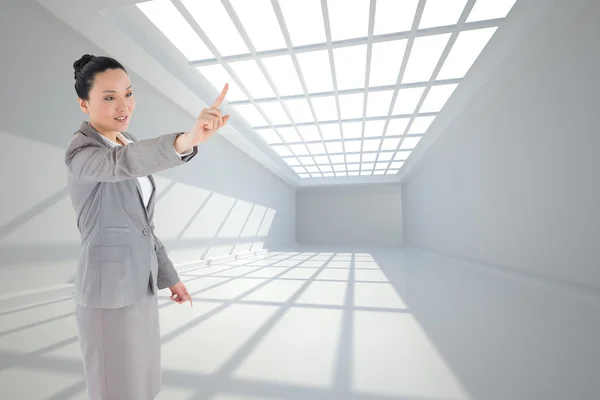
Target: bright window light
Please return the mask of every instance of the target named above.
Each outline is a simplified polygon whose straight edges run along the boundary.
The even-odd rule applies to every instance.
[[[270,129],[259,129],[255,130],[258,135],[269,144],[274,144],[283,143],[283,141],[282,140],[274,129],[268,128]]]
[[[244,28],[255,48],[257,52],[278,49],[287,48],[280,26],[270,0],[255,0],[251,1],[245,0],[230,0],[233,7]]]
[[[383,136],[383,130],[385,126],[385,120],[372,120],[368,121],[365,121],[364,137],[378,137]]]
[[[362,153],[362,161],[367,162],[367,161],[372,162],[373,162],[376,160],[377,156],[378,153],[374,152],[372,153]]]
[[[237,84],[221,64],[217,64],[211,65],[197,67],[197,69],[215,89],[219,93],[227,82],[229,85],[226,100],[227,102],[248,100],[247,96],[243,92],[241,88]]]
[[[361,150],[361,141],[359,140],[353,140],[351,141],[345,141],[344,143],[346,152],[351,152],[349,153],[356,152],[360,152]]]
[[[336,172],[341,171],[346,171],[346,166],[342,164],[343,165],[333,165],[333,168]]]
[[[322,9],[320,0],[305,0],[301,1],[295,0],[279,0],[280,5],[287,29],[291,37],[292,45],[296,47],[306,45],[320,43],[325,43],[326,39],[324,26]],[[307,29],[306,21],[310,21],[310,29]]]
[[[326,154],[325,146],[321,143],[309,143],[306,145],[309,151],[312,155]]]
[[[367,97],[367,102],[366,117],[380,117],[387,116],[389,111],[391,100],[393,96],[393,90],[388,90],[386,91],[380,91],[368,92]]]
[[[381,161],[388,161],[392,160],[394,153],[390,151],[386,152],[383,152],[379,153],[379,158],[377,158]]]
[[[413,114],[419,102],[424,91],[424,87],[418,87],[414,88],[399,89],[397,97],[394,106],[393,111],[393,115],[402,115]]]
[[[327,0],[328,11],[331,30],[332,41],[337,41],[347,39],[364,37],[368,37],[368,28],[370,5],[370,0]]]
[[[323,173],[329,172],[333,172],[332,166],[330,165],[319,165],[319,167]]]
[[[418,4],[418,0],[404,0],[400,1],[396,0],[378,0],[376,3],[375,22],[374,27],[374,35],[381,35],[390,33],[411,31]]]
[[[265,77],[261,71],[255,60],[245,60],[230,63],[229,65],[247,88],[254,99],[267,98],[271,98],[275,96]]]
[[[377,162],[375,168],[378,169],[386,169],[388,167],[388,163],[386,162]]]
[[[297,128],[304,141],[308,142],[313,141],[320,141],[321,139],[318,129],[316,125],[307,125],[303,126],[298,126]]]
[[[284,157],[283,159],[288,165],[292,166],[296,166],[300,165],[300,164],[299,160],[295,157]]]
[[[497,27],[486,28],[466,31],[459,33],[456,41],[453,46],[436,79],[444,79],[463,78],[476,60],[495,32]]]
[[[320,172],[318,167],[316,166],[310,166],[306,167],[306,170],[311,173],[316,173]]]
[[[394,118],[389,120],[388,127],[387,126],[386,136],[392,136],[403,135],[410,121],[410,118]]]
[[[271,147],[279,156],[284,157],[289,156],[293,156],[292,152],[290,150],[287,146],[283,145],[272,145]]]
[[[516,2],[516,0],[477,0],[467,19],[467,22],[472,22],[506,17]]]
[[[441,26],[454,25],[457,23],[465,7],[467,0],[427,0],[425,6],[419,25],[419,29],[423,29]]]
[[[330,121],[337,120],[338,118],[337,108],[336,101],[334,96],[327,96],[325,97],[312,97],[311,102],[315,110],[318,121]]]
[[[447,84],[445,85],[440,85],[432,86],[426,98],[419,111],[419,112],[423,113],[436,112],[440,112],[458,85],[456,84]]]
[[[351,172],[348,172],[348,176],[358,176],[359,174],[359,172],[357,171],[353,172],[355,171]]]
[[[338,172],[336,171],[335,175],[339,177],[343,177],[347,176],[347,173],[343,171]]]
[[[360,138],[362,137],[362,122],[343,122],[342,125],[343,138],[345,139]]]
[[[374,163],[362,163],[361,165],[361,169],[366,170],[372,170],[374,167]]]
[[[386,173],[386,175],[393,175],[398,173],[398,170],[387,170]]]
[[[297,173],[305,173],[306,171],[307,170],[303,167],[299,166],[295,166],[291,168]]]
[[[136,4],[141,11],[189,61],[208,59],[215,58],[214,54],[212,53],[177,9],[169,0],[153,0]]]
[[[284,96],[299,95],[304,93],[297,73],[292,60],[291,56],[287,55],[282,56],[268,57],[261,59],[280,96]]]
[[[409,59],[402,81],[404,83],[428,82],[442,54],[451,34],[447,33],[422,37],[417,37],[414,42],[413,46],[409,55]]]
[[[372,170],[361,170],[360,175],[364,176],[368,176],[372,175]]]
[[[412,134],[425,134],[436,117],[434,116],[429,117],[416,117],[413,122],[407,134],[411,135]]]
[[[277,131],[286,143],[295,143],[300,142],[303,140],[302,139],[294,127],[286,127],[284,128],[277,128]]]
[[[329,92],[333,91],[333,82],[331,74],[331,69],[329,57],[327,50],[318,50],[320,51],[304,52],[298,53],[296,56],[305,81],[309,93],[316,93]]]
[[[314,158],[316,163],[321,164],[329,163],[329,159],[327,155],[313,155],[313,159]]]
[[[309,178],[311,176],[307,173],[303,173],[299,174],[300,178],[305,179],[305,178]]]
[[[400,68],[404,56],[407,40],[402,40],[388,41],[373,43],[372,48],[371,61],[369,75],[369,87],[385,86],[390,85],[396,85]],[[378,2],[377,7],[380,7]]]
[[[297,156],[300,156],[309,155],[309,151],[308,150],[304,144],[292,144],[294,145],[289,145],[290,150]]]
[[[341,119],[349,119],[362,118],[363,114],[364,94],[362,93],[358,93],[354,94],[347,94],[339,95],[340,108],[341,112]]]
[[[320,128],[323,138],[323,140],[332,140],[341,139],[341,137],[340,128],[338,123],[334,123],[332,124],[320,124],[319,128]]]
[[[411,153],[411,151],[398,151],[394,157],[394,160],[398,160],[403,161],[407,160]]]
[[[343,47],[333,49],[337,86],[337,90],[343,90],[361,88],[365,88],[365,79],[366,63],[367,45],[360,45],[358,46]]]
[[[347,154],[346,157],[346,162],[351,163],[359,163],[361,160],[361,155],[359,154]]]
[[[303,98],[299,99],[286,100],[285,104],[289,111],[295,123],[300,123],[315,122],[313,117],[307,100]]]
[[[345,158],[343,154],[332,155],[330,154],[329,156],[332,163],[343,163],[345,162]]]
[[[347,166],[346,166],[348,171],[356,171],[360,170],[360,164],[347,164]]]
[[[289,124],[290,121],[283,108],[279,101],[260,102],[258,105],[264,112],[273,125],[282,125]]]
[[[201,2],[193,0],[182,0],[182,4],[184,5],[213,44],[222,56],[226,56],[240,54],[248,54],[249,50],[239,34],[227,11],[219,0],[205,0]],[[223,32],[229,33],[223,36]]]
[[[386,138],[385,140],[384,138],[381,148],[381,150],[396,150],[400,142],[400,138]]]
[[[312,157],[308,156],[301,156],[303,157],[298,157],[299,161],[303,164],[301,165],[314,165],[315,163],[314,159]]]
[[[257,109],[253,104],[242,104],[238,105],[233,105],[232,108],[236,111],[241,114],[244,119],[252,126],[263,126],[267,125],[267,122]]]
[[[390,168],[398,169],[401,168],[404,163],[402,162],[393,162],[390,164]]]
[[[381,139],[365,139],[363,143],[363,147],[362,151],[378,151],[381,143]]]
[[[377,170],[373,172],[373,175],[384,175],[385,173],[386,172],[381,170]]]
[[[419,137],[405,137],[400,147],[400,149],[404,150],[405,149],[414,149],[417,145],[421,139],[421,137],[417,136]]]

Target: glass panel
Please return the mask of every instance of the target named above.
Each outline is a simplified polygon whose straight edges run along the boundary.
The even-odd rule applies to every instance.
[[[248,90],[254,99],[265,98],[270,98],[275,96],[267,81],[256,62],[253,60],[247,60],[243,61],[237,61],[229,64],[242,83]]]
[[[393,94],[393,90],[383,91],[369,92],[367,96],[367,102],[366,117],[380,117],[387,116],[389,112],[390,105]]]
[[[291,37],[292,45],[296,47],[310,44],[321,43],[325,43],[326,39],[324,26],[322,9],[320,0],[279,0],[280,5],[287,29]],[[307,29],[306,21],[310,21],[310,29]]]
[[[421,37],[417,37],[414,42],[413,46],[409,55],[409,59],[402,81],[404,83],[428,82],[442,54],[451,34],[443,34]]]
[[[440,112],[458,85],[456,84],[448,84],[446,85],[442,85],[432,86],[424,102],[419,111],[419,112],[423,113],[436,112]]]
[[[422,95],[424,91],[424,87],[418,87],[416,88],[410,88],[400,89],[397,96],[393,111],[393,115],[405,115],[414,113],[417,105],[420,100]]]
[[[466,22],[470,22],[500,18],[505,18],[513,7],[517,0],[478,0],[475,4]]]
[[[404,56],[407,40],[400,40],[380,42],[372,44],[372,50],[369,77],[369,87],[396,85],[402,61]]]
[[[241,88],[237,84],[221,64],[220,64],[197,67],[197,69],[214,88],[217,93],[219,93],[227,82],[229,86],[225,102],[241,101],[248,100],[247,96],[243,92]]]
[[[336,41],[353,38],[368,37],[368,27],[370,7],[370,0],[327,0],[329,18],[331,30],[332,41]]]
[[[467,73],[495,32],[497,27],[486,28],[461,32],[458,36],[441,70],[436,79],[444,79],[463,78]]]
[[[390,33],[411,31],[418,4],[418,0],[377,0],[376,7],[374,30],[374,35],[380,35]]]
[[[309,93],[314,93],[329,92],[333,91],[333,82],[331,74],[331,69],[329,57],[327,50],[318,50],[320,51],[302,52],[297,54],[296,56],[302,72]]]
[[[467,0],[427,0],[419,26],[419,29],[431,28],[441,26],[456,25],[465,7]]]
[[[278,49],[287,48],[280,26],[270,0],[255,0],[251,1],[245,0],[230,0],[231,3],[238,17],[255,48],[257,52]],[[220,33],[222,34],[229,31],[224,30]]]
[[[184,5],[201,28],[222,56],[226,56],[240,54],[248,54],[249,50],[244,42],[226,10],[220,0],[204,0],[201,2],[193,0],[182,0],[182,4]],[[223,32],[229,33],[223,36]]]
[[[283,56],[270,57],[262,58],[262,61],[280,96],[284,96],[299,95],[304,93],[291,57],[288,54]]]
[[[343,90],[361,88],[365,88],[366,57],[367,45],[361,45],[357,46],[343,47],[333,49],[337,86],[337,90]]]

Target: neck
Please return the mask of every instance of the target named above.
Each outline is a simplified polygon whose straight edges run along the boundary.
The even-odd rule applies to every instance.
[[[90,126],[103,136],[112,141],[115,142],[120,143],[117,139],[117,133],[119,132],[108,130],[102,129],[102,128],[95,124],[90,121]]]

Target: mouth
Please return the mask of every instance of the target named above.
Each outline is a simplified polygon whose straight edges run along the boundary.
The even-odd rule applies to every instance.
[[[121,116],[123,117],[118,117],[114,119],[117,120],[119,122],[123,123],[128,121],[129,117],[127,116]]]

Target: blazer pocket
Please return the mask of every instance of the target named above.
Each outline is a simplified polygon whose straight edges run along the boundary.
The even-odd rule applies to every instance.
[[[104,231],[109,232],[115,232],[126,233],[130,231],[130,228],[128,227],[106,227],[105,226]]]
[[[92,246],[91,251],[91,258],[96,261],[105,262],[121,262],[128,261],[131,257],[131,246]]]

